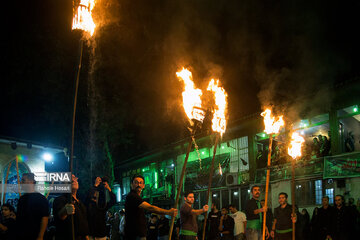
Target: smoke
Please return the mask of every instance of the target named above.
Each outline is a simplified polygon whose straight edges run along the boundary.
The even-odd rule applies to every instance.
[[[98,75],[107,74],[101,81],[102,94],[117,96],[120,100],[128,103],[123,109],[126,113],[126,126],[131,125],[136,131],[137,141],[143,142],[150,148],[177,140],[186,135],[184,124],[187,120],[183,111],[181,93],[183,89],[182,83],[177,79],[175,73],[184,66],[193,72],[193,80],[198,88],[204,89],[211,78],[219,79],[228,93],[230,122],[247,115],[260,111],[262,107],[274,105],[278,111],[284,112],[293,120],[301,118],[304,113],[311,114],[324,111],[331,103],[333,94],[331,86],[341,74],[349,70],[349,62],[343,52],[335,50],[336,39],[329,39],[330,28],[327,22],[334,19],[332,11],[326,11],[335,6],[316,4],[307,5],[300,1],[291,2],[285,1],[264,2],[260,1],[223,1],[209,0],[187,1],[182,0],[166,1],[148,1],[113,0],[100,2],[101,7],[97,9],[97,19],[100,23],[97,38]]]

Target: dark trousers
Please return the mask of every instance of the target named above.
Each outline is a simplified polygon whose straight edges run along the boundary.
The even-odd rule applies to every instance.
[[[287,232],[289,233],[276,233],[275,236],[275,240],[291,240],[292,238],[292,232]]]
[[[192,236],[184,235],[180,235],[179,239],[182,240],[196,240],[197,238],[197,236]]]

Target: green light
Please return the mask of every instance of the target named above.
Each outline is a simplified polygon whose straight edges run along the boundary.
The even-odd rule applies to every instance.
[[[145,169],[142,169],[142,172],[145,172]]]
[[[353,110],[353,112],[358,112],[358,107],[354,107]]]
[[[222,146],[221,148],[224,149],[226,147]]]
[[[202,154],[205,154],[203,151]]]
[[[159,170],[162,172],[163,172],[163,169]]]
[[[158,187],[158,174],[155,170],[155,189],[159,188]]]

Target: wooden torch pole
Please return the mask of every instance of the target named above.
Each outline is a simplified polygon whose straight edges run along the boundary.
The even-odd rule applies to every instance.
[[[209,174],[208,188],[207,193],[207,197],[205,202],[208,203],[210,196],[212,181],[213,174],[214,170],[214,162],[215,160],[217,147],[220,135],[219,133],[216,133],[216,138],[213,152],[213,156],[211,164],[211,166]],[[208,216],[207,212],[205,212],[205,216],[204,221],[202,235],[202,240],[206,239],[205,238],[206,226],[207,220],[207,216]]]
[[[292,210],[292,217],[296,216],[295,215],[295,159],[292,159],[292,173],[291,188],[291,192]],[[292,221],[292,230],[293,228],[292,235],[292,240],[295,240],[295,223],[296,222]]]
[[[189,156],[190,151],[192,146],[192,139],[190,136],[190,139],[188,143],[188,147],[187,150],[186,155],[182,169],[182,170],[178,187],[175,201],[174,206],[173,208],[177,209],[180,195],[183,183],[184,175],[185,175],[186,167]],[[169,233],[169,240],[171,240],[175,221],[175,216],[173,216],[171,220],[171,223]],[[196,128],[196,123],[195,126]],[[195,129],[194,130],[195,132]]]
[[[268,207],[267,206],[268,200],[268,195],[270,176],[271,156],[272,149],[272,145],[273,139],[272,134],[270,134],[269,141],[268,159],[267,165],[266,178],[266,182],[265,199],[264,208]],[[267,212],[266,210],[263,214],[263,226],[262,239],[265,240],[266,221],[266,216]]]

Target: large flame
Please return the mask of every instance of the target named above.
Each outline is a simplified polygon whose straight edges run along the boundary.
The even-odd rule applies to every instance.
[[[261,117],[262,115],[264,118],[265,129],[264,132],[268,134],[274,134],[279,133],[281,127],[285,125],[284,124],[283,116],[278,117],[278,120],[275,121],[275,117],[272,116],[271,111],[270,109],[266,109],[265,111],[261,113]]]
[[[222,135],[225,132],[226,128],[226,120],[225,116],[227,107],[227,103],[226,98],[227,98],[227,94],[223,88],[219,86],[219,80],[216,80],[216,82],[213,78],[209,83],[207,90],[213,92],[215,97],[215,105],[216,105],[213,118],[212,121],[212,127],[213,131],[218,132]]]
[[[183,81],[185,85],[185,89],[182,94],[183,98],[183,106],[186,114],[190,121],[190,123],[192,119],[195,119],[202,122],[204,118],[204,113],[201,109],[201,101],[202,91],[199,89],[195,88],[194,82],[192,80],[192,73],[188,70],[184,68],[181,71],[176,73],[177,77]]]
[[[75,10],[73,20],[72,29],[78,29],[83,30],[87,32],[92,36],[95,30],[96,25],[95,24],[92,18],[92,11],[95,5],[95,0],[80,0],[78,7]]]
[[[296,132],[295,131],[292,135],[292,140],[289,147],[288,148],[288,154],[294,159],[301,156],[301,149],[302,143],[306,142],[305,141],[303,137],[301,136]]]

